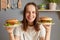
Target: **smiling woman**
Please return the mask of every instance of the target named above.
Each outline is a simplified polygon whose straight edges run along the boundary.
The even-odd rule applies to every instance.
[[[33,5],[29,5],[27,8],[26,13],[26,18],[28,22],[33,22],[35,20],[36,16],[36,11],[34,6]]]
[[[49,37],[50,33],[49,32],[51,31],[46,32],[47,28],[46,30],[44,26],[47,26],[45,25],[39,24],[37,23],[38,21],[39,16],[36,4],[32,2],[29,3],[27,3],[24,9],[23,14],[23,18],[22,23],[19,24],[22,24],[18,27],[16,27],[14,33],[13,32],[12,28],[10,29],[11,28],[7,28],[7,30],[9,34],[10,40],[46,40],[44,39],[49,40],[50,36]],[[12,32],[9,32],[10,31]]]

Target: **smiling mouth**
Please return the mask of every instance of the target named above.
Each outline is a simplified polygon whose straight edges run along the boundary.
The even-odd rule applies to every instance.
[[[30,20],[33,18],[28,18]]]

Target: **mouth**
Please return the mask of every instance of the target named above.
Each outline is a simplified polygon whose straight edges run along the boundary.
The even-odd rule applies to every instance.
[[[30,20],[32,20],[32,18],[27,18]]]
[[[33,17],[29,17],[28,15],[28,19],[31,20],[32,18]]]

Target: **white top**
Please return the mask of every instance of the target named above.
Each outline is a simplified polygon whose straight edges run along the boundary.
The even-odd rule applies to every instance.
[[[18,28],[17,26],[14,32],[14,35],[22,37],[21,38],[21,40],[41,40],[38,38],[43,37],[45,37],[46,31],[43,25],[41,23],[40,28],[41,29],[37,32],[36,33],[33,27],[28,27],[27,31],[26,32],[22,30],[22,23]]]

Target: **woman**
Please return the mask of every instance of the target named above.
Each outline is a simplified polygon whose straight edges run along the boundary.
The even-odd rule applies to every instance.
[[[14,28],[6,28],[6,30],[7,30],[9,34],[10,40],[50,40],[50,36],[51,26],[49,25],[44,25],[40,24],[40,26],[37,22],[38,18],[38,12],[36,4],[31,2],[31,3],[26,4],[26,5],[23,12],[23,20],[20,26],[18,28],[17,26],[14,33],[13,34]],[[49,27],[48,28],[48,26],[49,26]]]

